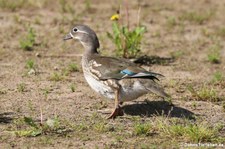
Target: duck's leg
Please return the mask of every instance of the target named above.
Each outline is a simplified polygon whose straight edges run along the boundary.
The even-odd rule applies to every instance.
[[[109,119],[113,119],[117,117],[118,116],[122,116],[124,114],[122,108],[120,107],[119,96],[119,90],[118,88],[115,92],[115,108],[111,114],[108,118]]]

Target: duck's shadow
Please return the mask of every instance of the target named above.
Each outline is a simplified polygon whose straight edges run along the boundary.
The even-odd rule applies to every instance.
[[[133,62],[137,64],[144,65],[151,65],[155,64],[160,65],[168,65],[174,62],[175,62],[176,58],[175,60],[175,57],[165,57],[153,56],[149,56],[146,55],[142,56],[134,60]]]
[[[13,119],[14,115],[13,117],[14,113],[10,112],[6,112],[4,113],[0,113],[0,124],[5,124],[10,123]]]
[[[172,104],[166,101],[147,101],[143,102],[135,102],[134,104],[124,105],[123,108],[125,114],[130,115],[146,116],[149,117],[156,115],[164,115],[172,117],[183,118],[191,119],[195,119],[195,114],[192,112],[186,109],[179,107],[175,106]]]

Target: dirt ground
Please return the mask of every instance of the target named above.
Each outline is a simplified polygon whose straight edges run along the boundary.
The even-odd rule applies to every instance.
[[[86,24],[96,31],[101,45],[100,50],[103,55],[115,55],[115,46],[107,36],[106,32],[112,32],[112,22],[110,18],[118,10],[121,3],[121,12],[125,25],[125,7],[126,1],[106,1],[100,0],[72,1],[54,0],[26,1],[0,0],[0,148],[185,148],[184,143],[202,143],[225,144],[225,62],[225,17],[225,0],[201,0],[197,1],[191,0],[169,0],[165,1],[149,0],[129,1],[128,5],[129,9],[130,27],[134,27],[137,23],[139,6],[141,8],[140,15],[140,21],[147,29],[141,47],[142,51],[141,55],[156,56],[163,58],[174,58],[174,61],[170,62],[142,65],[145,68],[164,75],[160,82],[168,93],[172,96],[171,100],[163,100],[156,96],[149,94],[141,97],[135,101],[124,103],[123,107],[125,115],[114,120],[106,120],[107,114],[100,114],[98,110],[113,108],[113,102],[108,100],[94,92],[88,85],[84,79],[80,63],[83,49],[78,41],[63,42],[63,38],[75,24]],[[159,124],[166,124],[165,121],[173,121],[175,120],[187,124],[192,123],[198,126],[203,123],[209,125],[209,129],[220,126],[217,133],[210,139],[201,138],[197,141],[182,134],[174,134],[159,128]],[[33,28],[36,34],[34,47],[32,51],[22,50],[20,42],[27,36],[29,28]],[[146,133],[140,135],[136,129],[140,124],[151,124],[151,129]],[[209,56],[217,52],[218,62],[210,61]],[[32,72],[28,65],[30,59],[34,62]],[[71,64],[77,65],[79,70],[70,70]],[[28,122],[23,118],[30,118],[37,127]],[[50,119],[58,124],[51,127],[49,123]],[[29,130],[37,133],[29,136]],[[43,128],[47,123],[49,128]],[[41,133],[36,132],[41,129]]]

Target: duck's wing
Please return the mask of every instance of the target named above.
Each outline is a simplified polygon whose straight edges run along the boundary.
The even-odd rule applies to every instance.
[[[147,71],[144,69],[129,61],[125,59],[120,59],[109,57],[99,56],[97,56],[92,59],[89,62],[90,71],[95,75],[101,80],[114,79],[119,80],[129,78],[142,78],[156,80],[154,79],[158,80],[157,76],[164,76],[162,74]]]

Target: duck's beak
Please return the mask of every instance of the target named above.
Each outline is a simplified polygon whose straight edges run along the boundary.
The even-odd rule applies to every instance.
[[[71,33],[68,34],[62,39],[65,40],[73,39],[73,36],[72,38]]]

